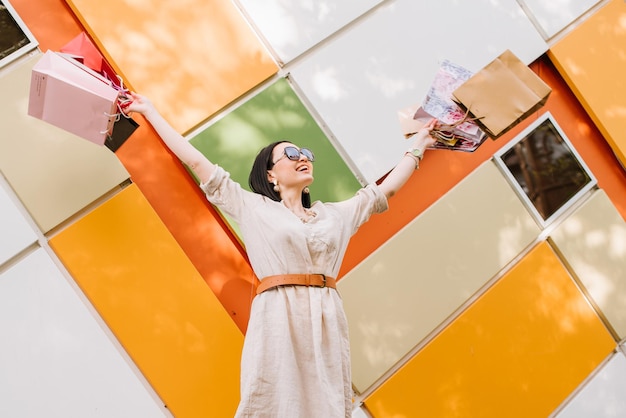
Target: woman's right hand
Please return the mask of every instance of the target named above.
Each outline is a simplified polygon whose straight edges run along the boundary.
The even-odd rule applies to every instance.
[[[122,104],[122,109],[127,113],[135,112],[144,115],[155,108],[152,103],[147,97],[133,92],[130,92],[131,101],[126,104]]]

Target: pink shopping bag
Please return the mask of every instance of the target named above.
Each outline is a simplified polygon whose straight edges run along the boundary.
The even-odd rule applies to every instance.
[[[53,51],[47,51],[32,69],[29,99],[28,114],[102,146],[110,133],[118,116],[117,101],[119,92],[102,76],[75,60]]]

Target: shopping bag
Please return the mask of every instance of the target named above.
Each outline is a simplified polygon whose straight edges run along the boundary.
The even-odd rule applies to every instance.
[[[121,87],[121,83],[114,69],[104,57],[90,39],[85,32],[81,32],[81,33],[60,49],[59,52],[70,55],[88,67],[110,80],[112,84],[118,87]]]
[[[115,123],[111,133],[106,138],[104,145],[113,152],[116,152],[134,132],[140,125],[131,117],[121,115]]]
[[[426,97],[420,105],[415,105],[402,109],[398,113],[402,131],[405,137],[409,137],[416,133],[429,119],[436,118],[440,122],[439,126],[431,132],[438,141],[431,147],[437,149],[445,149],[474,152],[484,141],[486,136],[469,115],[458,106],[452,99],[452,92],[473,75],[470,71],[448,60],[443,60],[432,82]]]
[[[107,79],[75,60],[68,58],[57,52],[47,51],[32,69],[28,108],[28,114],[97,144],[103,145],[107,136],[112,130],[115,120],[119,117],[117,108],[118,92]]]
[[[496,139],[505,133],[542,107],[546,102],[551,92],[551,88],[525,64],[509,50],[507,50],[452,92],[455,102],[472,116],[478,118],[476,122],[489,137]]]

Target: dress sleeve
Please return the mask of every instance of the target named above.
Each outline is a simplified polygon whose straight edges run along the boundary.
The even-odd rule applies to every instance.
[[[388,201],[385,195],[376,184],[370,184],[358,191],[352,198],[336,204],[346,220],[351,223],[350,228],[350,234],[353,235],[357,231],[359,227],[369,219],[371,215],[384,212],[388,209]]]
[[[217,166],[213,174],[205,183],[201,183],[200,188],[204,193],[209,202],[220,208],[223,212],[232,218],[235,222],[240,223],[248,206],[253,207],[255,201],[262,197],[253,193],[243,189],[240,184],[232,180],[229,173],[225,171],[222,167]]]

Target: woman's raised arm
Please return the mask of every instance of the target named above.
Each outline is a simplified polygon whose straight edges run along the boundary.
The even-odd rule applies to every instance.
[[[401,160],[387,176],[379,186],[388,199],[399,191],[401,187],[405,184],[413,173],[419,166],[420,158],[411,153],[406,152]],[[421,128],[413,137],[413,144],[411,148],[417,150],[422,154],[435,142],[435,138],[430,135],[431,131],[437,126],[438,122],[436,119],[432,119]]]
[[[127,112],[134,112],[142,114],[152,126],[168,148],[185,164],[193,171],[202,183],[206,182],[211,176],[215,169],[215,165],[173,128],[154,107],[150,100],[143,96],[135,93],[131,93],[132,101],[123,109]]]

